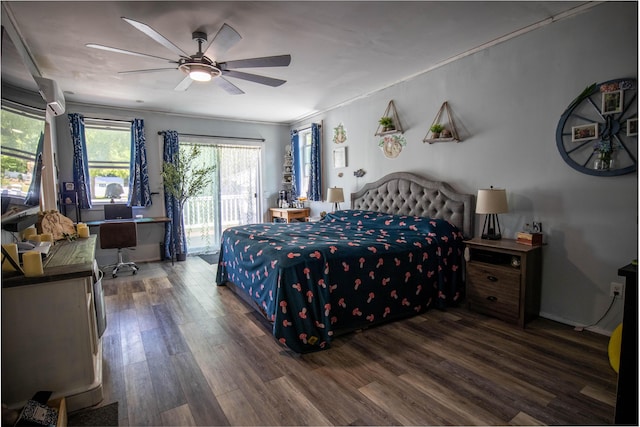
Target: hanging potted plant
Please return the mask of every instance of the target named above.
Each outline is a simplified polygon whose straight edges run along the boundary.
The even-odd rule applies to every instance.
[[[215,165],[205,166],[196,161],[200,155],[200,149],[197,145],[193,145],[190,151],[182,150],[179,154],[175,163],[165,162],[163,164],[162,178],[164,183],[165,191],[176,199],[178,203],[178,226],[173,228],[173,234],[174,243],[172,249],[175,253],[177,261],[184,261],[187,255],[183,251],[183,240],[182,220],[184,205],[190,197],[199,195],[212,182],[212,173],[215,169]]]
[[[430,131],[433,133],[433,138],[438,138],[440,137],[440,133],[444,130],[444,126],[438,123],[431,125]]]
[[[393,120],[391,117],[382,117],[379,119],[379,123],[383,128],[383,132],[394,130],[395,128]]]

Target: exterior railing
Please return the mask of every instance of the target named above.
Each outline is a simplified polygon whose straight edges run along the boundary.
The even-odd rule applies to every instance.
[[[255,206],[250,206],[250,202],[246,195],[225,195],[221,196],[220,215],[220,223],[223,230],[229,227],[237,225],[255,222]],[[208,228],[215,229],[215,214],[213,196],[199,196],[188,199],[183,212],[186,230],[193,229]]]

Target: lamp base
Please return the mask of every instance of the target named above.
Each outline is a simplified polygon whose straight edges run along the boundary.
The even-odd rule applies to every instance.
[[[482,230],[481,239],[492,240],[501,240],[501,230],[497,214],[488,214],[485,218],[485,222]]]
[[[492,240],[501,240],[501,234],[482,234],[481,237],[481,239]]]

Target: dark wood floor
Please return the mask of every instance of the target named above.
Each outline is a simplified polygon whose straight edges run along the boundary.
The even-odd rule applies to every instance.
[[[124,272],[117,278],[104,281],[109,324],[103,339],[105,398],[100,406],[119,401],[119,425],[519,425],[556,424],[598,425],[613,423],[616,375],[609,365],[607,355],[608,338],[541,319],[533,321],[524,330],[461,308],[444,311],[431,311],[417,317],[339,337],[327,351],[300,356],[288,352],[276,342],[257,315],[227,288],[215,286],[215,268],[197,257],[190,257],[185,263],[145,263],[136,277]]]

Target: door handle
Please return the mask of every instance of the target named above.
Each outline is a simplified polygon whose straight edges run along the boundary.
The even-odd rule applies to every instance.
[[[496,302],[498,298],[494,296],[488,296],[486,299],[492,302]]]
[[[498,278],[494,276],[489,275],[488,274],[487,279],[492,282],[497,282],[498,280]]]

